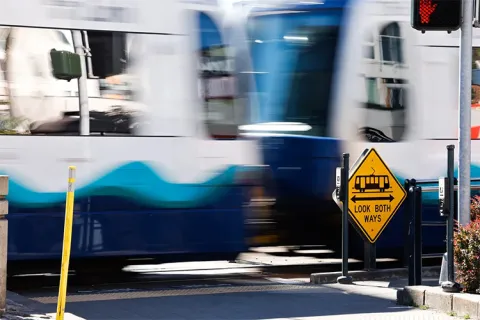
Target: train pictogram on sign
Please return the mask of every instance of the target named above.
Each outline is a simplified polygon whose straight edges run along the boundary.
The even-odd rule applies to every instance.
[[[360,176],[356,176],[355,181],[355,186],[354,184],[355,189],[361,192],[370,191],[378,191],[383,192],[390,188],[389,176],[385,175],[376,175],[373,173],[370,175]]]

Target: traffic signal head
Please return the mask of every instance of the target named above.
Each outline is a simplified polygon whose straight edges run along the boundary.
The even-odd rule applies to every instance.
[[[414,29],[422,31],[454,31],[459,29],[461,24],[462,8],[462,0],[412,0],[412,11],[411,24]]]

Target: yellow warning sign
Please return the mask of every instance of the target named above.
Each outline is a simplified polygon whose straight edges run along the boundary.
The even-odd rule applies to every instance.
[[[349,214],[371,243],[375,243],[381,233],[391,220],[398,209],[406,198],[406,193],[403,187],[392,173],[373,147],[355,168],[349,178],[348,187]]]

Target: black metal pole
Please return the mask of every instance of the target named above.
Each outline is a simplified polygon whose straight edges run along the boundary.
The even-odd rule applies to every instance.
[[[414,222],[414,263],[415,285],[422,285],[422,188],[419,186],[415,186],[414,191],[414,205],[415,207],[413,220]]]
[[[454,222],[455,206],[455,202],[454,198],[455,194],[454,187],[455,189],[454,164],[454,145],[447,145],[447,172],[448,192],[447,196],[449,197],[449,215],[447,221],[447,277],[448,281],[442,283],[441,285],[443,290],[449,292],[459,292],[460,288],[459,284],[455,282],[454,267],[454,249],[453,242]]]
[[[414,226],[414,221],[415,199],[415,180],[410,180],[407,198],[408,203],[407,204],[406,212],[408,220],[408,285],[411,286],[415,285],[415,275],[414,252],[415,244],[414,231],[415,233]]]
[[[410,247],[409,238],[410,215],[410,209],[409,205],[410,199],[410,180],[406,179],[404,183],[404,189],[406,190],[407,194],[406,202],[404,206],[403,205],[404,225],[404,256],[403,265],[408,268],[409,264]]]
[[[353,282],[352,279],[348,274],[348,246],[349,242],[348,237],[348,220],[349,210],[348,206],[349,198],[348,190],[349,170],[349,153],[343,153],[343,179],[342,183],[344,192],[343,208],[342,219],[342,277],[337,278],[337,282],[343,284],[350,284]]]
[[[365,240],[364,243],[364,269],[368,271],[371,271],[376,269],[376,244]]]
[[[447,160],[448,170],[447,175],[449,187],[450,208],[449,209],[450,214],[449,214],[447,226],[447,243],[448,273],[448,281],[454,283],[454,273],[453,240],[453,232],[454,214],[455,210],[454,205],[454,175],[454,145],[448,145],[447,148]]]

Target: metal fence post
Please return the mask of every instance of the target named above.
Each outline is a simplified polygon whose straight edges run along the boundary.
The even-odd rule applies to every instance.
[[[454,191],[455,186],[454,179],[454,145],[447,145],[447,176],[449,187],[449,194],[450,202],[449,200],[450,208],[450,213],[448,217],[447,228],[447,239],[448,279],[449,282],[455,282],[454,275],[454,268],[453,245],[453,237],[454,211],[455,213],[454,203],[453,199],[455,194]]]
[[[0,316],[3,316],[6,310],[6,298],[7,276],[7,269],[8,247],[8,222],[7,218],[8,212],[8,200],[5,199],[8,194],[9,188],[8,189],[9,177],[3,174],[0,178],[0,237],[1,235],[0,244]]]
[[[413,260],[414,266],[414,279],[415,285],[422,285],[422,190],[421,186],[415,186],[414,191],[414,208],[413,215],[414,229],[413,227],[414,233],[413,237],[414,239],[414,256]]]
[[[454,190],[455,186],[454,167],[454,145],[447,145],[447,181],[449,187],[447,196],[449,197],[449,214],[447,220],[447,277],[448,281],[442,282],[441,286],[444,292],[460,292],[460,285],[455,282],[454,267],[454,250],[453,246],[454,226],[455,204],[454,198],[456,194]]]
[[[411,214],[410,209],[410,199],[411,195],[409,191],[410,189],[411,184],[410,179],[406,179],[404,183],[404,188],[407,192],[406,204],[405,204],[403,208],[404,218],[404,237],[405,235],[404,242],[404,267],[408,268],[409,264],[410,248],[409,238],[410,214]]]
[[[407,203],[406,212],[408,220],[408,234],[407,232],[408,240],[408,285],[411,286],[415,285],[415,261],[414,257],[415,247],[415,226],[414,221],[415,213],[414,215],[415,207],[415,192],[416,180],[412,178],[409,182],[409,186],[407,198]]]
[[[349,220],[348,222],[349,210],[348,206],[349,198],[348,192],[349,170],[349,154],[344,152],[343,157],[343,179],[342,183],[344,192],[343,204],[342,221],[342,276],[337,278],[337,282],[341,284],[350,284],[353,282],[351,277],[348,274],[348,257],[349,259],[348,249],[349,243],[348,234]]]
[[[367,241],[364,241],[364,269],[368,271],[371,271],[376,269],[376,245],[375,243],[371,243]]]

